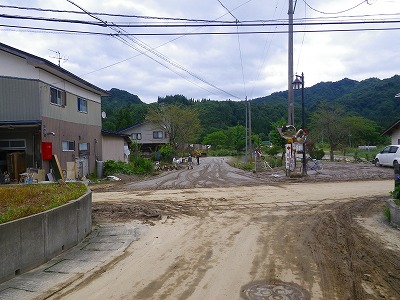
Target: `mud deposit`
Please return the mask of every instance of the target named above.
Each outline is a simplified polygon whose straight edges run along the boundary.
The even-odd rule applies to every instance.
[[[229,167],[224,159],[209,158],[191,170],[183,169],[164,173],[148,180],[130,180],[126,177],[122,183],[107,183],[94,189],[93,200],[94,223],[127,222],[138,219],[150,226],[148,232],[130,246],[123,257],[111,267],[79,285],[75,290],[63,295],[62,299],[336,299],[400,299],[400,231],[387,225],[383,215],[384,201],[389,198],[389,192],[393,187],[393,169],[364,164],[325,164],[322,174],[310,174],[305,178],[289,179],[280,171],[245,172]]]

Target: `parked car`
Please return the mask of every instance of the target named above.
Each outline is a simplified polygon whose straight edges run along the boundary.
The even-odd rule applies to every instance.
[[[387,146],[375,156],[374,162],[375,166],[388,166],[395,167],[395,165],[400,163],[400,145],[391,145]]]

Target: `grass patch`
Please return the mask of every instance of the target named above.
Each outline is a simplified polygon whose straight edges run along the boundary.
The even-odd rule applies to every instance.
[[[387,220],[388,223],[392,222],[391,221],[391,217],[389,208],[385,207],[383,212],[386,220]]]
[[[0,186],[0,224],[45,211],[62,205],[72,200],[79,198],[87,192],[86,186],[82,183],[68,183],[64,184],[54,183],[49,184],[32,184],[22,185]]]

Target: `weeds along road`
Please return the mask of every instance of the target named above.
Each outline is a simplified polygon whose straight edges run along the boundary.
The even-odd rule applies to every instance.
[[[54,298],[67,299],[400,299],[400,232],[386,225],[382,214],[384,203],[393,187],[393,180],[377,180],[365,181],[275,183],[271,185],[254,181],[254,177],[245,175],[226,165],[222,159],[209,159],[207,167],[195,166],[194,170],[183,169],[148,181],[120,185],[115,191],[93,193],[95,222],[130,222],[134,219],[140,219],[152,223],[138,241],[133,242],[123,256],[71,290],[60,291]]]

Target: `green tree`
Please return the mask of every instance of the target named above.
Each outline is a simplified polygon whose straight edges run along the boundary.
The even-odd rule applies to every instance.
[[[155,104],[150,107],[147,118],[156,125],[164,129],[174,150],[183,150],[184,144],[187,143],[196,143],[200,132],[200,122],[197,110],[192,107],[178,104],[164,105],[159,105]]]
[[[380,133],[382,129],[378,126],[375,122],[360,116],[345,116],[342,121],[345,128],[347,128],[348,136],[348,141],[347,145],[350,147],[354,147],[362,145],[380,145],[383,141]]]
[[[342,106],[333,104],[329,104],[323,101],[312,115],[311,120],[311,126],[313,130],[313,135],[321,135],[328,141],[329,147],[330,160],[334,162],[334,151],[338,150],[343,145],[346,143],[348,135],[348,129],[343,121],[344,114],[344,110]]]
[[[203,140],[202,143],[205,145],[211,145],[212,147],[212,149],[219,149],[223,148],[227,146],[228,137],[224,131],[220,130],[221,131],[216,131],[206,135]]]
[[[277,129],[277,128],[285,126],[287,124],[284,118],[281,118],[281,119],[277,121],[272,123],[272,129],[269,134],[270,141],[274,148],[278,148],[284,151],[285,145],[287,142],[280,134]]]
[[[234,150],[238,153],[240,153],[245,148],[246,140],[246,131],[245,127],[241,125],[236,125],[238,126],[230,127],[226,130],[226,134],[228,138],[228,142],[229,148]]]

